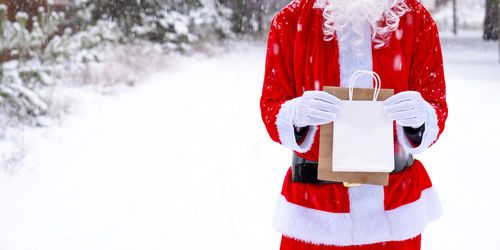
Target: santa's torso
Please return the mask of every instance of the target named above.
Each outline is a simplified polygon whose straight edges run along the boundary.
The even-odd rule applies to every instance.
[[[341,184],[315,184],[293,183],[290,171],[286,175],[277,208],[274,224],[283,235],[316,244],[338,245],[342,246],[368,244],[385,241],[404,240],[418,236],[429,222],[438,218],[441,210],[438,199],[429,177],[421,162],[416,160],[413,165],[398,173],[391,175],[388,187],[368,185],[350,188],[345,187]],[[362,69],[379,73],[383,89],[394,89],[396,93],[415,89],[419,80],[411,71],[416,48],[417,34],[425,23],[414,21],[427,13],[413,1],[408,1],[412,10],[401,17],[399,29],[390,37],[389,46],[375,49],[369,33],[355,52],[349,45],[354,39],[348,31],[340,34],[331,41],[325,41],[322,28],[323,24],[322,9],[313,8],[313,0],[296,0],[289,5],[276,16],[273,25],[286,33],[288,46],[294,50],[288,52],[283,46],[269,45],[269,49],[274,53],[283,53],[289,80],[294,83],[293,87],[297,97],[307,90],[322,90],[324,86],[340,86],[345,87],[354,71]],[[317,161],[319,148],[319,133],[316,133],[311,149],[306,152],[295,152],[305,159]],[[367,77],[356,83],[356,87],[369,88],[373,86],[372,78]],[[396,140],[396,153],[404,150]],[[438,112],[437,118],[439,124],[444,123],[443,119]],[[437,91],[434,89],[419,89],[419,91]],[[370,33],[369,25],[364,32]],[[438,95],[432,93],[426,95]]]
[[[287,33],[294,38],[293,65],[293,79],[297,96],[301,96],[307,90],[322,90],[324,86],[348,87],[348,83],[352,74],[356,71],[362,69],[373,71],[380,76],[383,89],[394,89],[396,93],[409,90],[409,71],[412,60],[415,29],[413,18],[414,13],[411,12],[401,17],[400,27],[392,36],[387,47],[375,49],[370,39],[370,26],[363,32],[368,32],[360,45],[354,51],[350,44],[356,42],[348,30],[338,35],[343,38],[325,42],[322,28],[323,24],[322,9],[312,8],[312,1],[302,1],[293,1],[281,14],[290,27],[297,27],[294,32]],[[306,153],[298,153],[305,159],[317,161],[319,149],[319,133],[317,133],[311,150]],[[373,88],[372,77],[366,76],[357,81],[355,87]],[[401,149],[396,149],[397,153]]]

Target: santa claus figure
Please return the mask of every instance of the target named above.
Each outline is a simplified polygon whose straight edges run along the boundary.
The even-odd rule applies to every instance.
[[[275,227],[283,235],[280,249],[420,249],[420,237],[427,224],[440,217],[441,209],[436,192],[424,167],[413,155],[420,153],[432,145],[443,131],[447,114],[446,95],[442,57],[437,28],[428,11],[416,0],[295,0],[277,14],[273,21],[268,41],[265,78],[261,100],[262,117],[271,138],[294,152],[292,166],[286,175],[275,215]],[[320,90],[325,86],[348,87],[351,76],[358,70],[372,71],[380,75],[383,89],[394,89],[396,94],[384,102],[384,108],[388,117],[395,121],[395,170],[390,174],[388,186],[364,185],[357,187],[347,187],[342,183],[317,180],[317,166],[319,146],[318,126],[334,121],[342,111],[339,99]],[[356,88],[373,88],[373,79],[368,76],[356,82]]]

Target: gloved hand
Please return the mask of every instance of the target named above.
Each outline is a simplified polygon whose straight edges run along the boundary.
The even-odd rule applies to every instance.
[[[406,92],[401,92],[391,97],[384,101],[384,109],[389,119],[394,120],[400,125],[406,127],[418,128],[422,126],[425,122],[428,116],[426,106],[426,101],[422,97],[420,93],[415,91],[404,91]]]
[[[335,120],[337,116],[340,111],[340,106],[341,100],[334,96],[322,91],[305,91],[302,96],[296,98],[297,102],[294,112],[293,123],[297,127],[304,127],[310,125],[321,125],[329,123]]]

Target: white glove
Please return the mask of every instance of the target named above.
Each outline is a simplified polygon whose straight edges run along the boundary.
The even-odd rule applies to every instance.
[[[295,107],[293,120],[293,124],[298,127],[304,127],[310,125],[321,125],[329,123],[335,120],[337,116],[340,111],[340,106],[341,100],[334,96],[322,91],[305,91],[302,96],[296,98],[297,102]]]
[[[406,92],[401,92],[391,97],[384,101],[384,109],[389,119],[395,120],[397,124],[407,127],[418,128],[422,126],[426,121],[428,116],[426,106],[426,101],[422,97],[420,93],[415,91],[404,91]]]

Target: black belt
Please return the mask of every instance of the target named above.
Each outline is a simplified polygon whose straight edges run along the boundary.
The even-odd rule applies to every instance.
[[[315,161],[308,160],[301,157],[295,153],[293,153],[292,168],[292,182],[299,183],[315,183],[320,184],[337,183],[341,183],[339,182],[317,180],[318,170],[318,163]],[[389,174],[394,174],[399,172],[405,169],[410,166],[414,163],[414,159],[412,155],[408,153],[404,152],[403,153],[395,154],[395,170]]]

